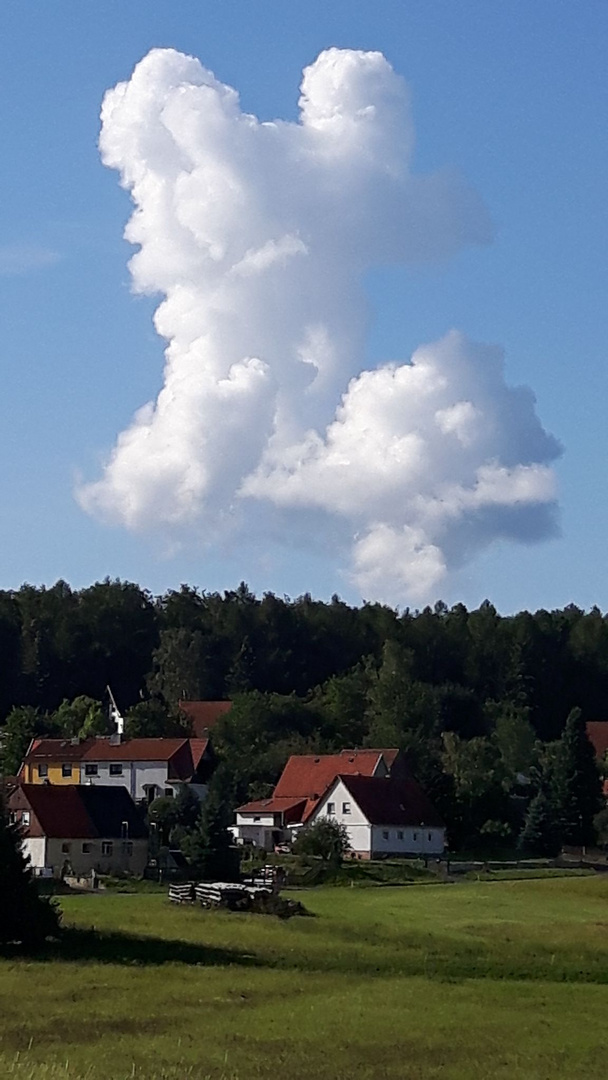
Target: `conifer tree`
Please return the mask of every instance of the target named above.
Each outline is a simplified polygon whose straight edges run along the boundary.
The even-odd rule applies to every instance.
[[[552,857],[558,854],[560,847],[560,835],[559,824],[556,818],[555,810],[542,788],[532,800],[528,808],[523,829],[519,839],[518,846],[527,853]]]
[[[28,948],[40,945],[47,937],[57,933],[59,929],[59,919],[56,907],[49,901],[40,897],[26,857],[22,851],[18,826],[10,822],[0,797],[0,944],[17,943]]]
[[[596,838],[594,818],[602,806],[602,792],[600,775],[595,759],[594,749],[586,733],[586,727],[580,708],[575,708],[569,714],[561,739],[561,750],[562,772],[559,785],[559,808],[562,827],[562,843],[580,846],[594,843]]]
[[[203,880],[218,881],[237,881],[239,877],[239,867],[240,861],[238,853],[232,845],[232,838],[228,828],[232,820],[233,804],[233,784],[225,766],[220,765],[210,782],[199,823],[182,842],[182,848],[198,877]]]

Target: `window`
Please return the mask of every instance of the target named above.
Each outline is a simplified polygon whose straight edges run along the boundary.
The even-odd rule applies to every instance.
[[[432,840],[432,833],[428,832],[430,833],[427,833],[427,838],[428,842],[431,842]]]
[[[327,816],[334,816],[335,812],[335,803],[333,802],[328,802],[327,807]]]
[[[404,834],[402,830],[399,830],[397,833],[397,838],[401,841],[403,841],[404,837]]]
[[[111,762],[109,768],[109,776],[122,776],[123,772],[123,763]]]
[[[63,854],[69,854],[71,850],[71,844],[68,842],[63,842],[61,846],[62,855]]]
[[[351,813],[351,806],[350,802],[343,802],[342,805],[342,813],[346,815],[347,815]]]
[[[165,797],[172,798],[174,797],[174,792],[173,788],[169,787],[165,787],[164,789],[164,793]]]
[[[101,848],[101,852],[102,856],[111,856],[113,853],[113,841],[102,841]]]
[[[23,810],[21,816],[21,824],[24,826],[30,826],[30,810]]]
[[[384,829],[382,835],[384,840],[388,840],[389,838],[389,831]]]
[[[38,764],[38,774],[39,778],[44,778],[48,777],[48,764]]]
[[[259,815],[254,815],[253,819],[254,823],[256,822],[260,822],[261,818]]]
[[[98,767],[97,763],[85,763],[85,776],[98,776]]]
[[[15,811],[10,809],[9,814],[9,823],[12,824],[16,824],[17,822],[17,816]]]
[[[91,853],[92,847],[91,843],[87,842],[83,842],[82,845],[82,852],[83,854],[87,854]]]
[[[72,767],[71,763],[62,763],[62,777],[67,778],[71,778],[72,774]]]
[[[418,834],[419,833],[415,832],[413,834],[413,840],[415,843],[418,839]]]
[[[133,853],[133,845],[132,841],[123,841],[122,848],[123,854],[130,857]]]

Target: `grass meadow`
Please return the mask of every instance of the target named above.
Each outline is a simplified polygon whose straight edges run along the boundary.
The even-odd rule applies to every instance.
[[[207,912],[171,906],[163,895],[122,894],[61,897],[65,923],[72,927],[60,956],[54,947],[38,959],[0,958],[0,1076],[22,1080],[128,1080],[380,1080],[384,1078],[540,1080],[606,1077],[608,1056],[608,879],[579,877],[359,889],[326,887],[299,894],[312,916],[282,922],[270,917]]]

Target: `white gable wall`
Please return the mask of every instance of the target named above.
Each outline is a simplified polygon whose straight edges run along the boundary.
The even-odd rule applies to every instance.
[[[308,823],[310,824],[323,818],[333,819],[346,827],[350,846],[353,852],[369,855],[371,851],[371,825],[350,794],[341,779],[320,801]],[[333,812],[329,811],[333,804]],[[345,805],[350,809],[345,811]]]

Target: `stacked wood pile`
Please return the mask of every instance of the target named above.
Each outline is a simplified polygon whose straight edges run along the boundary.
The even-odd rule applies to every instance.
[[[281,918],[288,918],[294,915],[308,914],[300,902],[281,897],[269,888],[235,883],[209,882],[171,884],[169,890],[169,899],[172,903],[183,904],[197,904],[206,909],[217,909],[275,915]]]

